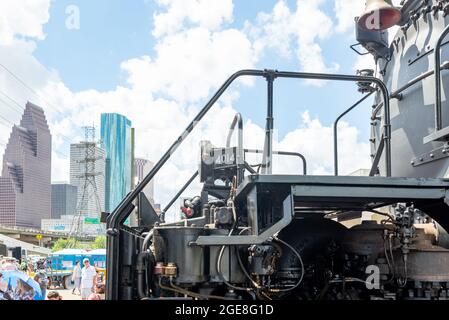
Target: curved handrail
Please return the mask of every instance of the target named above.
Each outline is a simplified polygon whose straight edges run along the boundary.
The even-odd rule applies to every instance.
[[[334,175],[338,177],[338,122],[347,114],[360,104],[375,92],[373,91],[366,95],[341,114],[339,115],[335,121],[333,126],[334,130]]]
[[[347,75],[297,72],[286,72],[271,70],[242,70],[232,74],[202,109],[188,126],[183,133],[170,147],[167,151],[143,180],[137,185],[135,189],[126,196],[109,216],[107,220],[107,247],[108,253],[107,266],[110,277],[107,283],[107,293],[108,299],[117,299],[117,292],[112,291],[114,283],[118,283],[117,272],[115,272],[118,268],[118,259],[114,259],[117,251],[119,227],[131,213],[134,207],[132,203],[148,183],[153,179],[156,174],[169,159],[179,146],[193,130],[197,124],[208,112],[230,85],[239,77],[246,76],[265,77],[270,85],[275,78],[290,78],[314,80],[326,80],[356,82],[368,82],[377,84],[383,94],[384,106],[384,116],[385,120],[384,125],[385,154],[386,162],[386,175],[391,177],[391,129],[390,118],[389,95],[387,87],[380,79],[370,76]],[[271,146],[266,146],[266,150],[271,150]],[[268,96],[269,104],[273,101]],[[271,157],[271,153],[267,156]]]
[[[307,162],[305,156],[300,153],[295,152],[277,151],[273,151],[273,154],[289,156],[295,156],[300,158],[302,162],[303,166],[303,174],[306,175],[307,175]],[[263,150],[251,149],[244,149],[244,152],[247,153],[252,153],[259,154],[263,153]]]
[[[442,129],[442,112],[441,108],[442,104],[441,81],[441,47],[444,39],[449,33],[449,25],[445,27],[442,33],[439,37],[435,46],[434,51],[434,59],[435,81],[435,131],[438,131]]]
[[[237,170],[237,181],[239,185],[243,180],[244,170],[244,166],[243,143],[243,119],[241,113],[236,113],[236,114],[231,124],[228,134],[226,144],[226,148],[230,148],[232,136],[235,130],[235,127],[238,123],[238,140],[236,156]]]
[[[238,131],[239,129],[238,136],[238,144],[239,146],[243,146],[243,121],[242,117],[240,113],[236,113],[236,114],[231,124],[227,138],[226,147],[229,148],[231,143],[231,139],[235,129],[235,127],[238,123]]]

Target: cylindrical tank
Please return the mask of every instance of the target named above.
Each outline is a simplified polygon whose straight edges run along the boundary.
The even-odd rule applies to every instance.
[[[245,276],[238,262],[237,257],[237,250],[234,245],[230,250],[229,247],[225,247],[221,261],[221,269],[222,275],[227,281],[235,284],[238,283],[243,283],[245,280]],[[218,274],[217,267],[217,260],[222,247],[220,246],[210,246],[209,249],[209,281],[212,283],[223,283],[222,277]],[[223,229],[210,229],[209,232],[210,235],[227,235],[229,232],[229,230]],[[247,259],[242,257],[242,260]]]
[[[177,268],[177,274],[173,281],[178,284],[192,285],[206,281],[205,268],[205,248],[198,246],[191,246],[190,243],[198,238],[198,236],[205,234],[205,229],[198,227],[185,227],[178,226],[174,227],[158,227],[154,229],[154,237],[155,257],[157,262],[174,263]]]

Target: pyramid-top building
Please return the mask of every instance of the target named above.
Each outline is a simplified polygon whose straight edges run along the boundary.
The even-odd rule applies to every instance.
[[[52,138],[43,109],[33,104],[28,102],[19,126],[15,125],[10,136],[4,153],[0,183],[0,224],[10,226],[16,226],[40,228],[41,220],[50,218],[51,214],[51,146]]]

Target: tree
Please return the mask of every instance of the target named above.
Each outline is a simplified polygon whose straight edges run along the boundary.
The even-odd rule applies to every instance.
[[[106,247],[106,236],[97,236],[92,246],[93,249],[105,249]]]
[[[68,248],[76,248],[77,244],[75,239],[73,238],[65,239],[59,238],[55,243],[52,248],[52,252],[58,251],[61,250]]]

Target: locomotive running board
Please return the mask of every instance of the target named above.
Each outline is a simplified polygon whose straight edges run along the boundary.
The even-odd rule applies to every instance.
[[[252,234],[241,236],[200,236],[193,244],[204,246],[229,245],[246,245],[263,243],[290,223],[294,215],[300,213],[322,213],[337,211],[343,213],[347,211],[366,211],[398,203],[413,203],[416,207],[435,219],[447,230],[449,226],[449,179],[401,178],[370,177],[334,176],[305,176],[283,175],[252,175],[245,178],[238,190],[237,199],[247,201],[246,209]],[[257,190],[279,192],[286,189],[288,194],[283,203],[282,218],[260,233],[258,222],[258,210],[264,210],[258,200],[253,204]]]

